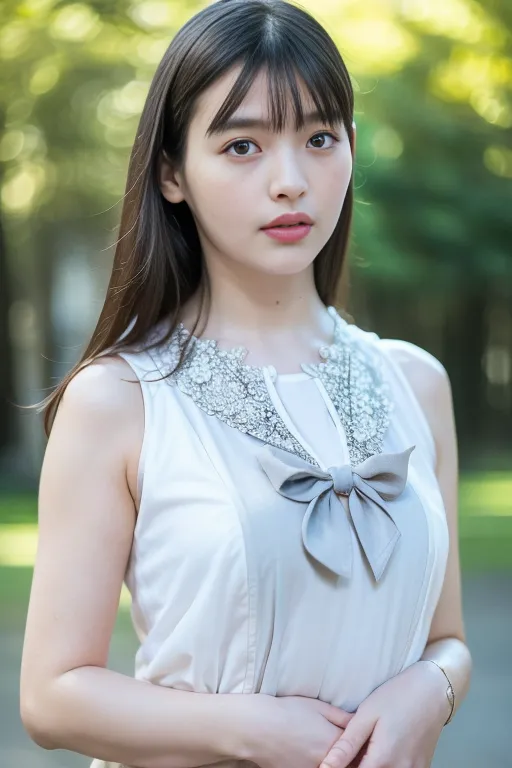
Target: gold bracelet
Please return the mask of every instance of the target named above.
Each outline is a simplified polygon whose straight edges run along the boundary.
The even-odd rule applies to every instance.
[[[432,659],[420,659],[423,661],[428,661],[434,664],[441,670],[445,677],[448,683],[448,687],[446,691],[446,695],[451,706],[451,711],[449,716],[444,725],[445,727],[451,721],[454,713],[455,703],[455,696],[453,687],[449,678],[445,671],[437,662]]]

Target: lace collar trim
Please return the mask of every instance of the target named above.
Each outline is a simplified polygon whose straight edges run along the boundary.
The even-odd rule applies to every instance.
[[[217,340],[194,337],[180,322],[168,341],[148,351],[157,367],[170,385],[176,385],[182,392],[191,397],[199,408],[241,432],[249,434],[271,445],[289,451],[318,467],[318,463],[291,433],[276,409],[270,395],[265,377],[265,371],[272,373],[272,366],[251,366],[244,362],[247,352],[246,348],[238,347],[227,350],[219,349]],[[373,347],[357,337],[351,330],[351,326],[339,315],[335,307],[327,307],[334,321],[333,342],[319,349],[321,362],[301,365],[302,370],[321,380],[336,409],[345,430],[351,463],[357,465],[373,454],[382,452],[383,438],[389,424],[392,404],[388,385],[383,374],[381,357]],[[186,342],[190,344],[184,361],[179,370],[175,370],[182,347]],[[157,328],[150,337],[149,344],[155,343],[160,335]]]

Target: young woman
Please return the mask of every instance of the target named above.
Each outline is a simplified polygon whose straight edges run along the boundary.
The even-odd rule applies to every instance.
[[[21,676],[21,713],[28,732],[41,747],[66,749],[97,758],[93,764],[172,768],[243,762],[268,768],[429,767],[440,733],[468,691],[471,662],[462,622],[456,514],[457,456],[449,380],[442,365],[425,351],[405,341],[382,339],[350,322],[335,306],[349,236],[354,148],[353,97],[349,76],[332,39],[308,13],[282,0],[221,0],[198,13],[177,33],[154,76],[132,152],[119,237],[107,299],[85,355],[46,402],[48,440],[40,486],[40,537],[27,624]],[[105,668],[123,578],[131,592],[133,621],[140,640],[134,680]]]

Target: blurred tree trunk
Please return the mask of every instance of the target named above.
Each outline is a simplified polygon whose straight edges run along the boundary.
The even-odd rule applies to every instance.
[[[450,377],[454,399],[454,406],[459,442],[459,450],[462,461],[470,460],[483,449],[483,422],[488,416],[483,359],[487,341],[486,332],[486,313],[488,297],[485,284],[478,287],[469,288],[454,299],[448,311],[448,318],[444,340],[445,358],[447,370]]]
[[[13,360],[9,329],[9,311],[12,298],[10,288],[10,281],[6,250],[6,240],[4,234],[3,224],[0,210],[0,456],[13,438],[14,424],[12,400],[14,391],[13,376]],[[0,110],[0,136],[3,132],[5,119],[4,110]],[[2,178],[0,173],[0,188]]]
[[[2,222],[0,218],[0,452],[7,447],[13,436],[12,432],[13,422],[12,414],[13,386],[13,372],[11,348],[9,334],[9,309],[11,301],[5,249],[5,239],[3,233]]]

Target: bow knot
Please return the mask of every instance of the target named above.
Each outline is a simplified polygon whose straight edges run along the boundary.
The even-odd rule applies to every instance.
[[[330,468],[328,470],[333,480],[333,490],[338,494],[348,496],[354,487],[352,468],[349,464],[344,465],[328,467]]]
[[[340,576],[350,577],[352,566],[352,552],[350,520],[376,580],[380,579],[400,537],[400,533],[393,519],[392,509],[388,503],[398,497],[404,489],[407,481],[409,457],[415,445],[400,453],[374,454],[354,468],[349,464],[328,467],[327,473],[290,452],[266,444],[258,455],[259,462],[275,489],[283,496],[295,501],[308,503],[302,522],[302,536],[305,549],[316,560]],[[338,495],[348,496],[348,516]]]

